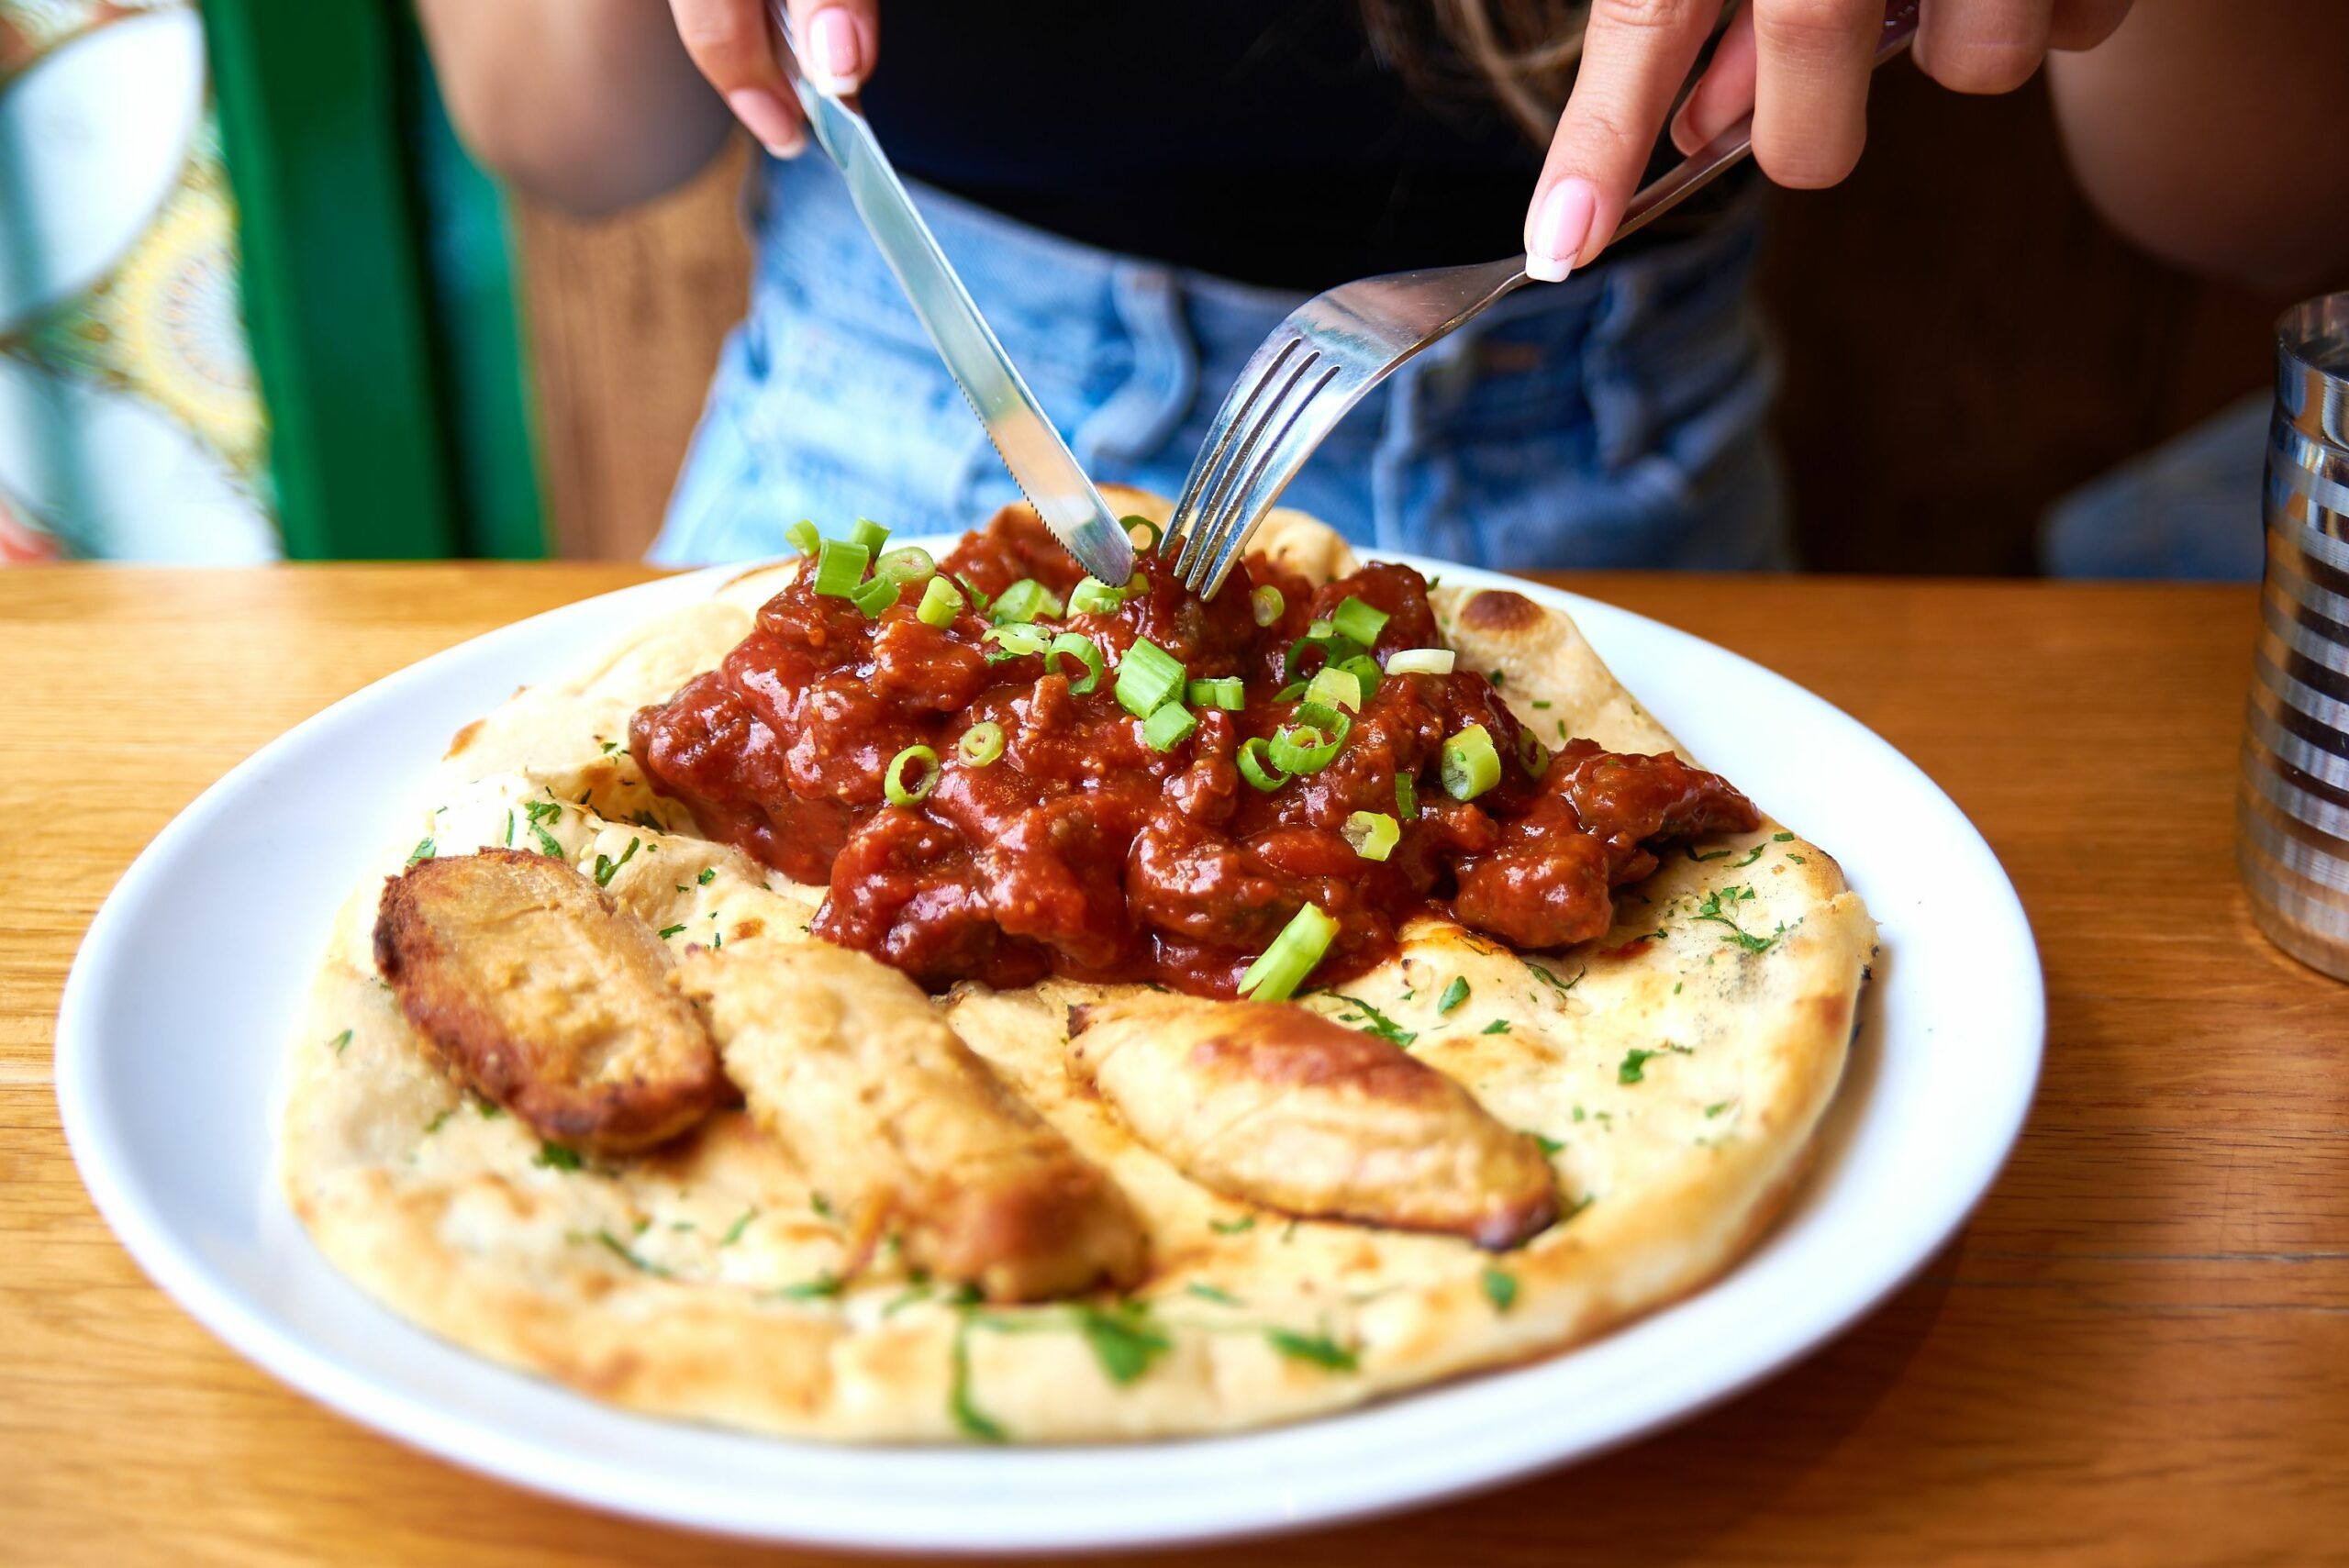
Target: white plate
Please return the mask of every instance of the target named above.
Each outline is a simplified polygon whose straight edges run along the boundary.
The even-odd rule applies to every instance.
[[[454,730],[512,691],[600,652],[629,621],[707,595],[721,573],[662,580],[547,613],[437,655],[352,695],[268,746],[210,789],[147,847],[95,918],[66,985],[57,1035],[59,1098],[74,1156],[101,1212],[153,1280],[240,1353],[332,1407],[419,1447],[504,1479],[596,1507],[718,1531],[860,1548],[1000,1552],[1174,1542],[1306,1526],[1423,1502],[1596,1453],[1721,1400],[1812,1350],[1884,1297],[1943,1243],[1986,1190],[2019,1130],[2036,1079],[2044,1022],[2040,967],[2022,908],[1987,845],[1924,773],[1857,722],[1780,677],[1691,636],[1598,602],[1442,563],[1419,562],[1453,582],[1504,584],[1569,611],[1627,684],[1700,757],[1840,860],[1883,929],[1855,1053],[1812,1175],[1785,1219],[1753,1254],[1711,1288],[1575,1352],[1300,1425],[1227,1438],[1128,1446],[1029,1450],[852,1449],[779,1441],[632,1416],[480,1360],[395,1319],[327,1265],[284,1204],[273,1176],[279,1079],[286,1036],[332,913]]]

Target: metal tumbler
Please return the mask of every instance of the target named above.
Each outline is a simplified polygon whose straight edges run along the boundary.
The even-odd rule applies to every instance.
[[[2264,497],[2266,556],[2260,630],[2240,760],[2238,862],[2254,919],[2271,940],[2294,957],[2336,977],[2349,979],[2349,293],[2310,299],[2285,313],[2277,322],[2277,395],[2266,459]]]

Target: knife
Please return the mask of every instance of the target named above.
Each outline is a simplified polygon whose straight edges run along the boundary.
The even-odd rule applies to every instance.
[[[1015,481],[1051,531],[1092,576],[1108,584],[1123,585],[1135,571],[1134,549],[1124,528],[1049,421],[920,216],[863,115],[818,87],[796,65],[796,43],[781,0],[770,0],[772,19],[792,57],[784,62],[816,142],[841,170],[858,212],[946,365]]]

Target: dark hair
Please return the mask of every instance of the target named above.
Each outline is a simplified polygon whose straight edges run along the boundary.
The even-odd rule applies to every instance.
[[[1547,143],[1581,52],[1588,0],[1358,0],[1371,45],[1413,92],[1431,101],[1478,98],[1497,105],[1533,141]]]

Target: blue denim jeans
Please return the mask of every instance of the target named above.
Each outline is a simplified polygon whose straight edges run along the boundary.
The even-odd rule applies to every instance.
[[[1778,475],[1763,424],[1774,376],[1747,293],[1759,218],[1751,203],[1704,237],[1640,250],[1557,285],[1525,288],[1399,370],[1335,429],[1283,497],[1362,542],[1497,567],[1766,568],[1787,561]],[[651,560],[682,565],[780,553],[791,522],[809,517],[829,532],[866,516],[904,532],[959,531],[1019,495],[856,217],[836,172],[813,157],[762,166],[747,201],[757,261],[750,311],[727,347]],[[1047,412],[1095,478],[1174,494],[1241,363],[1299,297],[1075,244],[938,192],[916,188],[919,206]]]

